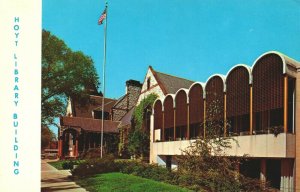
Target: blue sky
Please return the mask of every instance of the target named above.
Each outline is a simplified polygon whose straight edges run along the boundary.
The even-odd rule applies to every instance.
[[[241,63],[252,65],[255,59],[265,52],[272,50],[279,51],[295,59],[300,61],[300,0],[255,0],[249,1],[241,0],[129,0],[110,0],[108,4],[107,58],[106,83],[106,97],[118,98],[125,93],[125,80],[132,79],[143,81],[148,66],[152,65],[155,70],[178,76],[192,80],[205,82],[208,77],[215,73],[226,74],[229,69],[236,64]],[[75,51],[81,51],[92,57],[102,82],[103,43],[103,25],[97,25],[97,21],[105,6],[105,0],[43,0],[43,9],[42,27],[65,41],[68,46]]]

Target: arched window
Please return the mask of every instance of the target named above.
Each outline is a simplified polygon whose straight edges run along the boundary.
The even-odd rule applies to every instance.
[[[180,90],[176,95],[175,101],[176,107],[176,139],[179,140],[183,140],[187,139],[187,95],[185,91],[184,90]]]
[[[202,137],[204,132],[203,129],[204,109],[203,90],[201,84],[195,84],[190,88],[189,93],[189,100],[190,120],[190,138],[193,139],[200,137]]]
[[[151,89],[150,88],[151,82],[151,77],[148,77],[147,82],[147,90]]]
[[[209,132],[211,131],[214,135],[216,134],[223,135],[224,131],[224,91],[223,93],[224,87],[224,83],[223,79],[219,76],[215,76],[211,77],[206,84],[205,90],[206,94],[206,131]]]
[[[173,97],[170,95],[169,95],[165,98],[164,103],[164,139],[165,141],[174,140],[174,114],[173,101]]]
[[[159,100],[157,100],[154,105],[154,128],[153,141],[160,140],[161,140],[162,137],[162,135],[161,138],[155,138],[155,130],[161,130],[160,132],[161,134],[163,133],[162,128],[163,130],[163,124],[162,124],[163,122],[162,117],[163,119],[162,110],[162,102]]]
[[[230,71],[227,77],[226,82],[226,110],[227,114],[226,115],[230,125],[228,130],[230,135],[238,134],[239,135],[241,131],[244,134],[249,134],[250,128],[250,87],[249,82],[250,76],[248,67],[243,66],[237,66]]]
[[[280,56],[272,53],[264,56],[257,61],[253,67],[252,75],[253,77],[253,103],[254,121],[253,126],[257,133],[263,133],[267,131],[274,126],[283,126],[283,91],[284,87],[283,82],[284,82],[283,69],[283,62]]]

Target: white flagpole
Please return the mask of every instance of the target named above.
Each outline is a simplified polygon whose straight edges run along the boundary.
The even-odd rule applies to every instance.
[[[103,155],[103,140],[104,124],[104,106],[105,90],[105,73],[106,57],[106,40],[107,24],[108,14],[108,10],[107,1],[106,4],[106,8],[105,6],[106,14],[104,29],[104,51],[103,68],[103,89],[102,106],[102,118],[101,135],[101,150],[100,148],[101,154],[100,156],[102,159]]]

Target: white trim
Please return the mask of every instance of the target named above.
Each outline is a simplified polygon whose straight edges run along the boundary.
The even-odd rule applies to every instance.
[[[286,70],[287,66],[286,65],[286,61],[285,57],[282,53],[275,51],[269,51],[259,56],[254,62],[251,67],[252,69],[252,73],[253,71],[253,70],[258,61],[265,56],[269,54],[274,54],[278,55],[281,59],[283,63],[283,72],[281,73],[286,74]]]
[[[189,96],[191,88],[196,85],[200,85],[202,89],[203,93],[203,99],[205,99],[205,94],[206,96],[205,89],[205,83],[199,82],[195,82],[189,87],[188,92],[188,96]]]
[[[175,95],[173,94],[167,94],[163,100],[163,104],[162,102],[163,106],[164,106],[166,98],[169,96],[171,96],[173,100],[173,109],[175,106]],[[163,108],[164,110],[164,107]]]
[[[160,101],[162,105],[162,112],[164,108],[162,99],[158,98],[154,101],[152,108],[153,110],[152,111],[152,115],[156,114],[155,113],[154,111],[156,103],[156,102]]]
[[[226,77],[224,75],[220,74],[214,74],[210,76],[207,80],[205,85],[205,89],[206,91],[207,82],[208,84],[209,80],[216,76],[220,77],[222,79],[223,83],[223,92],[226,92]]]
[[[185,88],[180,88],[180,89],[176,91],[175,96],[174,108],[175,106],[176,108],[176,99],[177,95],[180,91],[184,91],[186,94],[187,99],[187,103],[189,103],[189,99],[188,94],[189,90]]]
[[[237,64],[231,68],[227,73],[226,75],[226,79],[225,84],[227,84],[227,79],[230,73],[235,69],[239,67],[243,67],[248,71],[249,79],[249,84],[252,84],[252,79],[253,81],[252,75],[252,71],[251,67],[245,64]]]

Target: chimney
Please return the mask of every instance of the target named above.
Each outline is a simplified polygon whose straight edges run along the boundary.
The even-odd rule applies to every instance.
[[[126,94],[128,94],[139,95],[142,87],[142,85],[139,81],[133,80],[132,79],[127,81],[126,82]]]

